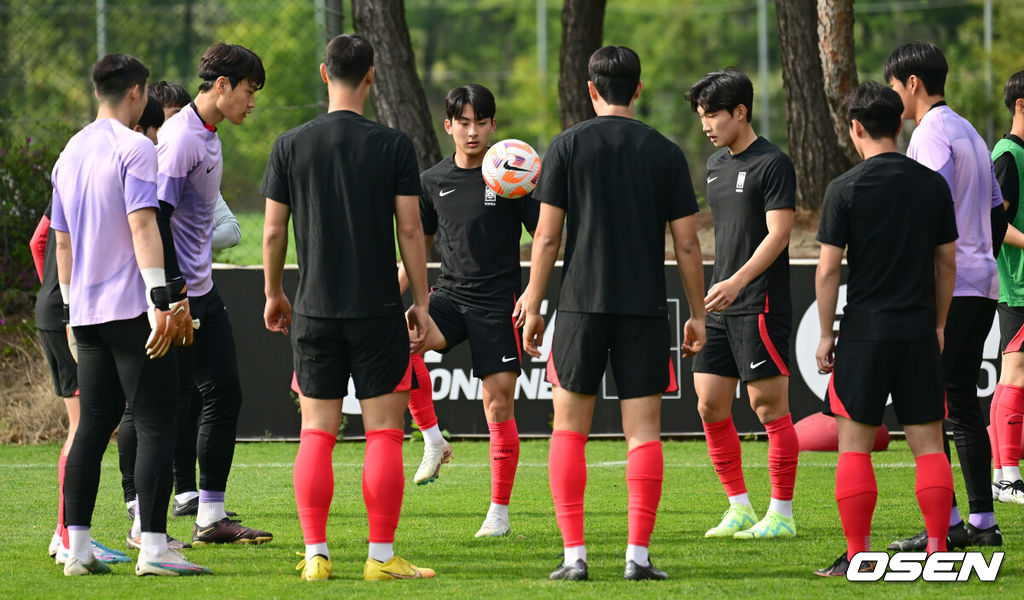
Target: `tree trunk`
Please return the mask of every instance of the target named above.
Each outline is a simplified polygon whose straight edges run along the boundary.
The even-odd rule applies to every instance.
[[[594,51],[601,47],[606,0],[565,0],[562,15],[562,41],[560,51],[559,100],[561,127],[566,128],[595,116],[587,88],[589,58]]]
[[[432,124],[424,91],[417,73],[407,25],[404,15],[404,0],[352,0],[353,21],[357,33],[373,44],[374,52],[375,78],[371,94],[371,99],[376,116],[381,123],[404,132],[412,139],[416,152],[419,169],[424,171],[438,162],[441,157],[439,143]]]
[[[853,0],[818,0],[818,34],[825,93],[838,142],[846,156],[853,164],[860,161],[859,157],[848,134],[849,126],[842,109],[842,102],[848,92],[856,87],[858,83],[854,49],[854,37],[853,33],[854,19]]]
[[[794,164],[797,180],[797,207],[816,211],[820,209],[826,187],[831,180],[851,167],[852,163],[841,149],[829,113],[829,106],[825,94],[817,31],[817,13],[816,0],[777,0],[776,5],[787,112],[787,132],[790,156]]]

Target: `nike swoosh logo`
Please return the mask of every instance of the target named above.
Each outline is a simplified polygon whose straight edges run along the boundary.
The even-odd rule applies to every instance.
[[[713,177],[707,178],[707,183],[709,184],[717,179],[719,177],[715,176],[717,177]]]
[[[215,167],[215,166],[213,167],[209,167],[206,169],[206,173],[209,174]]]
[[[764,360],[761,361],[757,363],[752,362],[750,363],[750,367],[751,369],[755,369],[768,361]]]
[[[212,533],[215,529],[215,526],[209,526],[211,527],[203,528],[199,529],[197,533],[198,533],[199,536],[204,536],[208,534],[208,533]]]
[[[439,191],[439,196],[445,196],[452,193],[457,190],[453,189],[448,190],[444,191]]]
[[[499,456],[495,457],[492,457],[493,460],[502,460],[510,458],[510,456]]]
[[[423,576],[417,571],[415,575],[411,575],[391,572],[387,571],[382,571],[382,572],[395,578],[401,579],[412,578],[419,578]]]
[[[507,160],[506,161],[504,167],[507,170],[515,171],[520,172],[529,172],[529,169],[526,169],[514,166]]]
[[[503,356],[501,360],[504,363],[512,362],[513,361],[517,359],[514,357],[505,357]]]

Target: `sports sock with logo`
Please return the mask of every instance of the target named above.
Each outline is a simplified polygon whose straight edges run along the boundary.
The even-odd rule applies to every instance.
[[[200,527],[205,527],[228,517],[227,516],[224,506],[225,491],[212,491],[199,489],[199,501],[196,522]]]
[[[59,458],[58,465],[58,507],[57,526],[56,533],[63,538],[64,522],[64,482],[67,458],[67,454],[62,448],[62,452]]]
[[[727,495],[731,498],[747,492],[743,478],[741,445],[731,415],[724,420],[712,423],[704,422],[703,426],[706,436],[709,456]]]
[[[433,389],[430,375],[421,354],[413,354],[410,359],[415,379],[418,387],[410,390],[409,395],[409,408],[413,419],[419,429],[426,436],[427,429],[436,428],[438,423],[432,398]]]
[[[308,428],[301,431],[299,448],[296,456],[293,477],[293,484],[300,523],[303,533],[304,542],[307,546],[326,543],[326,529],[329,512],[334,490],[334,478],[332,460],[332,454],[336,441],[336,436],[321,430]]]
[[[947,547],[946,541],[949,528],[949,518],[954,494],[952,473],[949,461],[943,452],[917,456],[916,461],[916,494],[925,524],[928,538],[927,552],[946,551]]]
[[[856,553],[870,549],[871,522],[877,499],[878,491],[870,454],[862,452],[842,452],[839,457],[836,472],[836,480],[835,495],[844,533],[847,540],[847,557],[852,558]]]
[[[997,384],[990,407],[990,422],[987,431],[989,435],[994,470],[993,477],[993,482],[997,483],[1002,480],[998,426],[998,409],[1003,391],[1003,385]]]
[[[552,434],[549,453],[549,478],[556,519],[563,538],[563,547],[567,549],[584,546],[584,497],[587,479],[587,470],[585,450],[587,437],[579,433],[565,430],[555,430]],[[567,550],[566,561],[571,565],[570,556]]]
[[[366,444],[362,482],[363,497],[367,512],[369,527],[369,542],[373,544],[392,544],[399,519],[404,488],[404,478],[402,452],[403,432],[397,429],[379,429],[366,431]]]
[[[771,498],[775,506],[776,511],[785,516],[791,517],[791,504],[796,475],[799,453],[799,439],[792,422],[791,413],[765,424],[769,445],[768,453],[769,475],[772,489]]]
[[[995,424],[997,428],[996,435],[999,446],[999,463],[1004,472],[1004,479],[1007,467],[1019,467],[1021,444],[1022,423],[1024,419],[1024,389],[1018,386],[1002,385],[1003,390],[998,404]]]
[[[491,478],[491,500],[492,504],[508,505],[515,479],[520,451],[520,442],[516,423],[513,418],[503,422],[487,424],[490,434],[489,448],[490,452]]]
[[[628,545],[648,548],[656,519],[658,507],[662,493],[664,465],[662,442],[658,441],[651,441],[638,445],[627,453],[626,477],[628,493]],[[642,560],[635,560],[640,565],[647,565],[646,555]]]

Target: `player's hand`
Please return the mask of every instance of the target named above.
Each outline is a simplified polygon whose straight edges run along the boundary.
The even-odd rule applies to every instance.
[[[414,353],[421,353],[425,351],[425,343],[432,324],[429,312],[428,305],[419,305],[413,304],[406,313],[406,317],[410,340],[410,351]]]
[[[830,332],[829,335],[821,337],[819,343],[816,353],[816,359],[819,372],[823,374],[831,373],[834,368],[835,337]]]
[[[709,290],[704,300],[705,305],[707,312],[722,312],[733,303],[741,290],[743,286],[731,278],[729,278],[713,285]]]
[[[282,294],[277,296],[267,296],[265,306],[264,315],[265,325],[266,329],[272,332],[280,332],[288,336],[290,326],[292,321],[292,311],[290,303],[286,296]]]
[[[176,331],[176,327],[170,310],[163,310],[152,306],[146,311],[151,329],[151,333],[147,340],[145,347],[147,356],[152,359],[156,359],[165,355],[171,346]]]
[[[944,328],[936,328],[936,332],[938,344],[940,354],[944,351]]]
[[[684,338],[681,347],[684,358],[692,357],[703,349],[706,343],[706,336],[705,321],[702,319],[697,319],[689,318],[684,325]]]
[[[173,339],[174,346],[187,346],[192,345],[193,341],[194,328],[193,321],[190,311],[190,305],[188,299],[184,299],[173,303],[169,306],[175,328]]]
[[[545,327],[544,318],[539,314],[527,314],[525,318],[523,337],[524,350],[531,356],[538,359],[541,355],[539,348],[543,342]]]
[[[525,308],[529,292],[529,287],[527,287],[516,301],[512,316],[514,320],[514,326],[520,328],[524,326],[526,319],[526,310]]]
[[[69,324],[65,324],[68,346],[71,354],[73,358],[76,363],[78,362],[78,347],[77,340],[72,328]]]

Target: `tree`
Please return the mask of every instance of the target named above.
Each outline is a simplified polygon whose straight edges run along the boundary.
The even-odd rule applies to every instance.
[[[577,123],[595,116],[587,88],[589,58],[594,51],[601,47],[606,0],[566,0],[562,12],[562,40],[560,52],[559,99],[559,108],[562,127],[567,128]]]
[[[818,18],[816,0],[776,0],[776,10],[783,70],[783,85],[786,96],[787,118],[787,132],[790,154],[797,175],[797,207],[813,210],[820,209],[826,187],[831,180],[851,167],[852,163],[839,145],[826,96],[818,35]]]
[[[436,134],[432,126],[425,94],[415,67],[415,61],[406,20],[403,0],[352,0],[353,21],[356,31],[373,45],[375,53],[374,62],[376,75],[371,98],[375,114],[383,124],[405,132],[411,138],[414,145],[420,170],[425,170],[438,162],[441,157],[440,148]]]
[[[849,125],[842,110],[842,102],[848,92],[857,86],[858,82],[854,50],[854,13],[853,0],[818,0],[818,23],[819,45],[825,95],[828,103],[830,115],[839,145],[852,164],[860,161],[859,157],[848,134]]]

